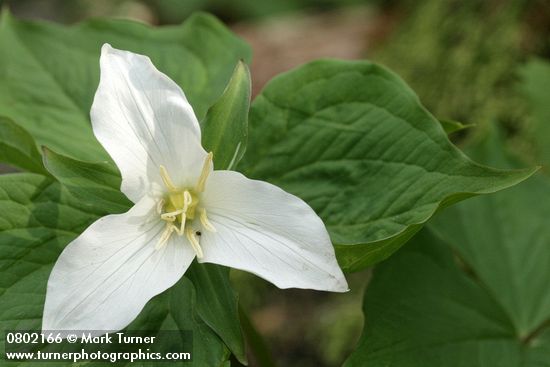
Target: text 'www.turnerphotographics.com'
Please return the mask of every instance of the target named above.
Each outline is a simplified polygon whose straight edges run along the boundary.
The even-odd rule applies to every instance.
[[[74,362],[89,361],[125,362],[148,361],[165,362],[186,361],[192,361],[193,339],[192,331],[158,331],[154,332],[140,331],[126,331],[109,333],[105,331],[64,331],[39,332],[35,331],[6,331],[4,361],[70,361]]]

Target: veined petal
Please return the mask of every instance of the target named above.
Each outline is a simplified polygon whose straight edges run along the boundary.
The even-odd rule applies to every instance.
[[[155,246],[165,227],[155,214],[155,204],[151,198],[145,197],[126,213],[106,216],[96,221],[77,238],[67,246],[58,259],[51,273],[48,283],[42,326],[43,330],[120,330],[126,326],[135,318],[150,299],[176,283],[184,273],[194,258],[194,252],[182,237],[174,236],[160,250],[155,250]]]
[[[135,203],[151,190],[151,184],[156,183],[162,186],[159,170],[161,165],[165,166],[175,183],[182,186],[192,185],[199,175],[206,153],[201,145],[201,137],[199,125],[195,115],[182,90],[168,77],[156,69],[148,57],[130,52],[115,49],[106,43],[102,48],[100,63],[101,73],[100,81],[91,110],[91,118],[94,132],[97,138],[114,160],[121,172],[122,178],[121,190]]]
[[[214,171],[209,178],[203,198],[208,217],[216,232],[202,230],[200,242],[205,256],[200,261],[221,264],[251,272],[273,283],[282,289],[291,287],[343,292],[348,290],[347,282],[336,260],[334,250],[323,222],[307,204],[298,198],[269,183],[249,179],[239,173],[230,171]]]

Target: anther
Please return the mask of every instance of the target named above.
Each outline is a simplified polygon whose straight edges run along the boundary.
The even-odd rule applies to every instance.
[[[201,174],[198,180],[195,190],[200,193],[204,191],[206,183],[206,181],[210,172],[213,154],[214,153],[210,152],[205,159],[202,169]]]
[[[174,184],[169,175],[166,169],[163,165],[160,165],[160,174],[163,181],[165,185],[168,189],[169,191],[176,192],[178,191],[178,189]]]
[[[191,204],[193,200],[191,193],[187,190],[185,190],[183,196],[184,194],[184,210],[187,210],[188,206],[191,205]]]
[[[166,244],[170,237],[173,231],[174,227],[173,225],[169,224],[167,224],[165,229],[156,245],[155,246],[155,250],[160,250]]]
[[[187,228],[185,231],[186,236],[194,250],[196,254],[197,258],[201,259],[203,257],[203,253],[198,240],[195,234],[195,231],[191,228]]]
[[[172,222],[176,220],[176,216],[180,214],[184,213],[185,210],[184,209],[180,209],[175,211],[161,214],[161,219],[166,220]]]
[[[158,214],[161,214],[162,213],[162,209],[164,206],[165,202],[162,198],[157,204],[157,205],[156,209]]]
[[[181,217],[181,222],[179,230],[177,228],[177,234],[181,236],[182,235],[183,235],[186,222],[186,215],[184,212]]]
[[[203,227],[207,230],[211,232],[217,232],[217,230],[216,229],[208,219],[205,207],[201,209],[200,217],[200,221]]]

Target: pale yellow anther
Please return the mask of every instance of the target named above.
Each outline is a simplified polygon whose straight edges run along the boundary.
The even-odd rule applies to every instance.
[[[163,165],[160,165],[160,174],[163,181],[165,185],[168,189],[169,191],[176,192],[178,191],[178,189],[174,184],[169,175],[166,169]]]
[[[216,229],[208,219],[205,207],[201,209],[200,217],[200,221],[203,227],[207,230],[211,232],[217,232],[217,230]]]
[[[191,205],[191,204],[193,200],[191,193],[187,190],[185,190],[184,195],[184,210],[187,210],[188,206]]]
[[[162,213],[162,210],[164,206],[165,202],[162,198],[157,204],[156,210],[159,215]]]
[[[155,250],[159,250],[164,247],[165,243],[166,244],[170,237],[174,229],[174,226],[170,224],[167,224],[164,231],[155,246]]]
[[[164,213],[161,214],[161,219],[166,220],[172,222],[176,220],[177,215],[184,213],[185,210],[184,209],[180,209],[172,212]]]
[[[180,227],[177,231],[177,234],[181,236],[182,235],[183,235],[186,222],[186,215],[184,214],[182,214],[181,218],[181,222]]]
[[[195,190],[200,193],[204,191],[207,179],[211,169],[211,165],[213,156],[213,152],[210,152],[205,159],[202,169],[201,174],[198,180]]]
[[[193,228],[187,228],[185,231],[186,236],[189,241],[190,242],[193,249],[196,254],[197,258],[201,259],[203,256],[202,248],[201,248]]]

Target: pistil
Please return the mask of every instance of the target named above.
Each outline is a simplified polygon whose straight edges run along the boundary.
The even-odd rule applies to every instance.
[[[195,231],[189,221],[194,220],[196,211],[199,210],[199,222],[206,231],[216,232],[215,228],[209,220],[205,208],[198,208],[199,200],[199,195],[204,191],[207,179],[211,170],[212,158],[212,153],[209,153],[205,159],[201,172],[196,185],[191,189],[179,188],[175,185],[164,166],[160,165],[160,175],[168,191],[166,197],[160,200],[157,206],[157,211],[161,218],[166,222],[166,226],[155,247],[158,250],[164,247],[174,231],[179,236],[185,234],[195,253],[198,258],[203,258],[203,252]]]

